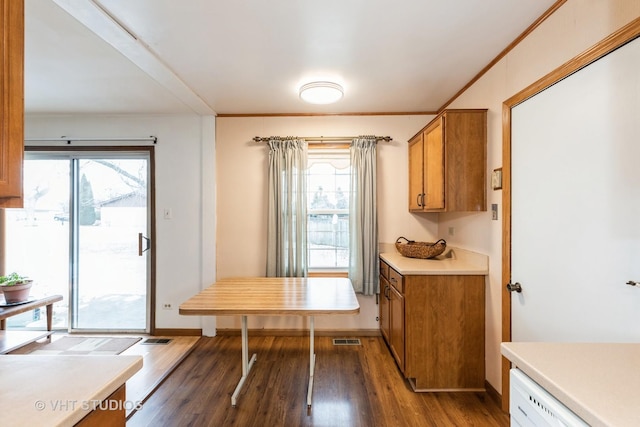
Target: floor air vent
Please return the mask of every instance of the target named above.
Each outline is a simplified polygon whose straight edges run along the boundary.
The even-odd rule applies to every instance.
[[[350,338],[352,339],[333,339],[333,345],[361,345],[360,339],[354,338]]]
[[[167,344],[171,342],[172,340],[173,339],[161,338],[149,338],[142,342],[142,344]]]

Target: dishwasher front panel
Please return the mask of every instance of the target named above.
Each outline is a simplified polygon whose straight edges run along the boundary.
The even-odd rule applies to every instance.
[[[510,406],[511,426],[526,427],[566,426],[577,427],[590,426],[524,373],[518,369],[515,368],[510,370]]]

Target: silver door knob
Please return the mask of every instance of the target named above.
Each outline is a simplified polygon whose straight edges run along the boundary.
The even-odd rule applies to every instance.
[[[516,282],[515,284],[509,283],[506,285],[506,289],[510,292],[514,292],[521,293],[522,291],[522,287],[520,283]]]

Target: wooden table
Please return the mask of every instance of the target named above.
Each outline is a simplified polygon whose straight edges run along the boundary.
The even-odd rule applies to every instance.
[[[314,315],[359,314],[360,307],[350,280],[346,278],[283,278],[246,277],[220,280],[180,305],[179,313],[183,315],[241,315],[242,357],[242,376],[231,398],[231,403],[235,408],[238,395],[256,359],[255,353],[249,361],[248,353],[247,315],[279,316],[293,315],[308,316],[310,327],[310,354],[309,381],[307,395],[307,406],[311,407],[315,363],[314,340]]]
[[[60,301],[63,299],[62,295],[53,295],[42,298],[36,299],[26,303],[2,307],[0,307],[0,330],[6,330],[6,319],[13,316],[44,306],[46,306],[47,322],[47,330],[52,331],[52,313],[53,303]]]

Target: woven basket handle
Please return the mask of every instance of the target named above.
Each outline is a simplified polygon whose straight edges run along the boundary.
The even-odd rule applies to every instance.
[[[402,237],[399,237],[396,241],[396,243],[400,243],[400,239],[404,239],[406,242],[407,243],[415,243],[415,241],[414,240],[410,240],[406,238],[401,236]]]
[[[434,246],[440,244],[441,242],[445,244],[446,246],[446,241],[443,239],[439,239],[439,240],[429,246]]]

